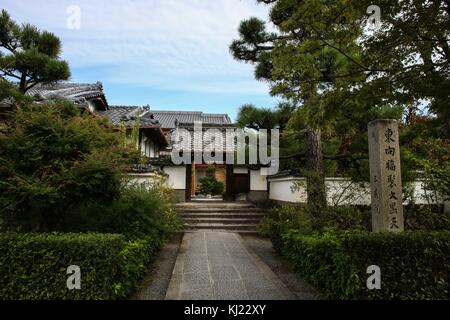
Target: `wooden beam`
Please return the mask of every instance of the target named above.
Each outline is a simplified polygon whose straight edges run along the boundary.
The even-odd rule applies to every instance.
[[[233,180],[234,170],[234,165],[227,165],[226,170],[226,188],[225,199],[223,200],[230,201],[234,201],[233,188],[234,190],[233,186],[234,178]]]
[[[192,179],[192,165],[190,164],[191,165],[186,165],[186,174],[185,199],[186,202],[190,202],[192,198],[191,197]]]

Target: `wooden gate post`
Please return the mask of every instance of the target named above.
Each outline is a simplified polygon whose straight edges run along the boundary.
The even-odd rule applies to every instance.
[[[226,191],[225,195],[224,200],[229,201],[234,201],[233,188],[234,179],[233,178],[234,169],[234,165],[227,165],[226,170]]]
[[[192,178],[192,166],[193,165],[190,164],[186,165],[186,177],[185,196],[185,200],[186,202],[190,202],[191,200],[191,196]]]

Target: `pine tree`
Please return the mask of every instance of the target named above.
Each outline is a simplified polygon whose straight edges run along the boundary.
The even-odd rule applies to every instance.
[[[29,24],[19,25],[11,19],[10,15],[3,9],[0,15],[0,79],[17,82],[20,92],[24,93],[35,86],[40,83],[51,83],[56,81],[69,79],[70,75],[69,67],[67,62],[60,59],[61,49],[61,41],[53,34],[46,31],[40,31],[36,27]]]
[[[276,32],[268,32],[265,22],[254,17],[242,22],[239,29],[240,39],[233,42],[229,48],[236,59],[255,64],[255,78],[269,82],[271,86],[271,93],[298,102],[301,106],[299,110],[306,119],[305,138],[305,149],[308,203],[314,214],[318,215],[326,205],[326,197],[324,169],[324,160],[321,143],[321,130],[326,120],[321,98],[324,93],[335,87],[340,77],[355,78],[353,67],[349,60],[357,60],[359,50],[356,41],[362,30],[357,24],[344,31],[339,25],[354,12],[346,12],[347,1],[342,0],[328,1],[274,0],[262,0],[257,1],[271,5],[270,20],[276,28]],[[349,54],[343,55],[337,47],[343,45]],[[343,11],[347,15],[340,15]]]

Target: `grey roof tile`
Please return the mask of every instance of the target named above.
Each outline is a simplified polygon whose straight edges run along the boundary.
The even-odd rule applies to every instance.
[[[80,100],[86,99],[87,100],[97,98],[102,98],[106,100],[103,90],[103,86],[102,83],[98,82],[94,84],[81,83],[59,82],[60,83],[42,85],[44,84],[39,84],[34,87],[26,92],[26,95],[35,97],[38,100],[47,100],[55,97],[59,97],[67,99],[76,102]]]
[[[159,122],[153,118],[151,113],[148,107],[126,106],[128,107],[111,107],[110,110],[97,112],[97,114],[101,116],[105,116],[109,118],[112,125],[117,126],[122,124],[126,127],[131,127],[136,124],[136,121],[139,120],[139,124],[141,128],[146,127],[152,127],[159,128],[160,126]]]
[[[156,119],[160,121],[162,128],[167,129],[172,129],[176,128],[176,120],[179,123],[193,123],[199,121],[205,124],[232,124],[231,120],[227,114],[213,114],[200,112],[178,111],[170,111],[150,110]]]

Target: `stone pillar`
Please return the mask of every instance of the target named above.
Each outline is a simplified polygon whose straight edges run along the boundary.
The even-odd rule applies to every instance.
[[[398,124],[396,120],[376,120],[368,124],[369,138],[369,146],[371,185],[372,227],[373,232],[381,231],[400,232],[404,231],[404,225],[401,172]]]

